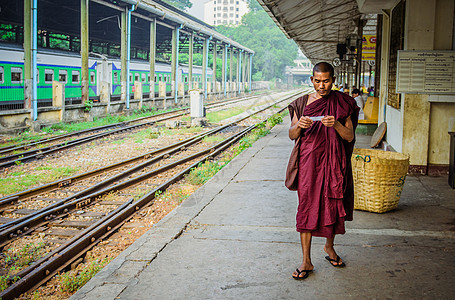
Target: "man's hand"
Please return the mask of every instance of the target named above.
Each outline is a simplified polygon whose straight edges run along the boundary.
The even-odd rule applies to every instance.
[[[324,116],[322,120],[321,121],[324,126],[329,127],[333,127],[335,125],[336,121],[334,116]]]
[[[298,127],[305,129],[306,129],[312,126],[313,122],[309,117],[303,116],[299,119],[298,123]]]

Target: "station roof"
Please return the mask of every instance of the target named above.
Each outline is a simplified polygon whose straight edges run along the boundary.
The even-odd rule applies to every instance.
[[[135,5],[135,9],[132,13],[131,47],[148,49],[150,40],[150,21],[155,18],[157,25],[156,36],[157,52],[168,54],[171,50],[171,43],[172,29],[181,25],[180,41],[185,42],[192,33],[195,37],[194,47],[196,52],[201,50],[204,39],[211,37],[211,42],[216,41],[220,44],[227,44],[235,48],[250,53],[255,52],[215,31],[213,27],[194,17],[159,0],[154,1],[150,0],[89,0],[89,39],[108,44],[113,43],[120,44],[121,32],[120,33],[121,13]],[[38,30],[80,37],[80,0],[63,1],[59,0],[38,0]],[[0,22],[23,26],[24,14],[24,1],[0,0]],[[213,42],[210,47],[213,51]]]
[[[357,33],[358,24],[363,23],[363,34],[376,34],[376,13],[381,12],[380,7],[386,2],[392,1],[366,0],[308,0],[304,1],[298,0],[257,0],[287,37],[294,40],[307,58],[311,60],[313,64],[322,61],[332,62],[334,58],[338,57],[336,51],[338,43],[344,43],[347,36],[351,33]],[[361,2],[363,7],[368,8],[365,14],[361,13],[357,2]]]

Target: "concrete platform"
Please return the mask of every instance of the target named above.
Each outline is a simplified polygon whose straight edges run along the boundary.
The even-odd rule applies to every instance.
[[[312,256],[315,272],[303,281],[295,281],[290,275],[301,262],[299,236],[295,229],[295,216],[298,196],[284,187],[284,173],[292,146],[287,134],[289,122],[274,127],[271,134],[260,140],[236,158],[212,179],[115,259],[74,295],[70,299],[320,299],[455,299],[455,191],[448,186],[446,177],[407,177],[398,210],[382,214],[355,211],[353,222],[347,222],[347,234],[336,237],[336,249],[347,265],[344,269],[333,268],[324,258],[323,246],[325,239],[313,238]],[[359,147],[369,143],[369,137],[358,137]]]

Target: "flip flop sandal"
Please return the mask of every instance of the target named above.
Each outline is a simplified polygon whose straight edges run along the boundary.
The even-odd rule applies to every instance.
[[[332,259],[328,256],[325,256],[325,259],[329,261],[332,266],[337,267],[344,267],[346,266],[344,262],[343,261],[340,265],[339,263],[341,259],[338,255],[336,259]],[[331,262],[334,262],[338,264],[334,264]]]
[[[313,272],[313,270],[302,270],[300,271],[297,267],[296,272],[297,272],[297,276],[292,275],[293,278],[297,280],[301,280],[306,279],[309,275],[309,274]],[[303,276],[299,276],[303,273],[306,273]]]

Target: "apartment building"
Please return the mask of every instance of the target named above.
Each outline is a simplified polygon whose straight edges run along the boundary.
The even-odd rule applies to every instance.
[[[204,3],[204,22],[211,25],[232,25],[236,26],[240,24],[242,16],[249,11],[248,5],[247,1],[243,0],[209,0]]]

